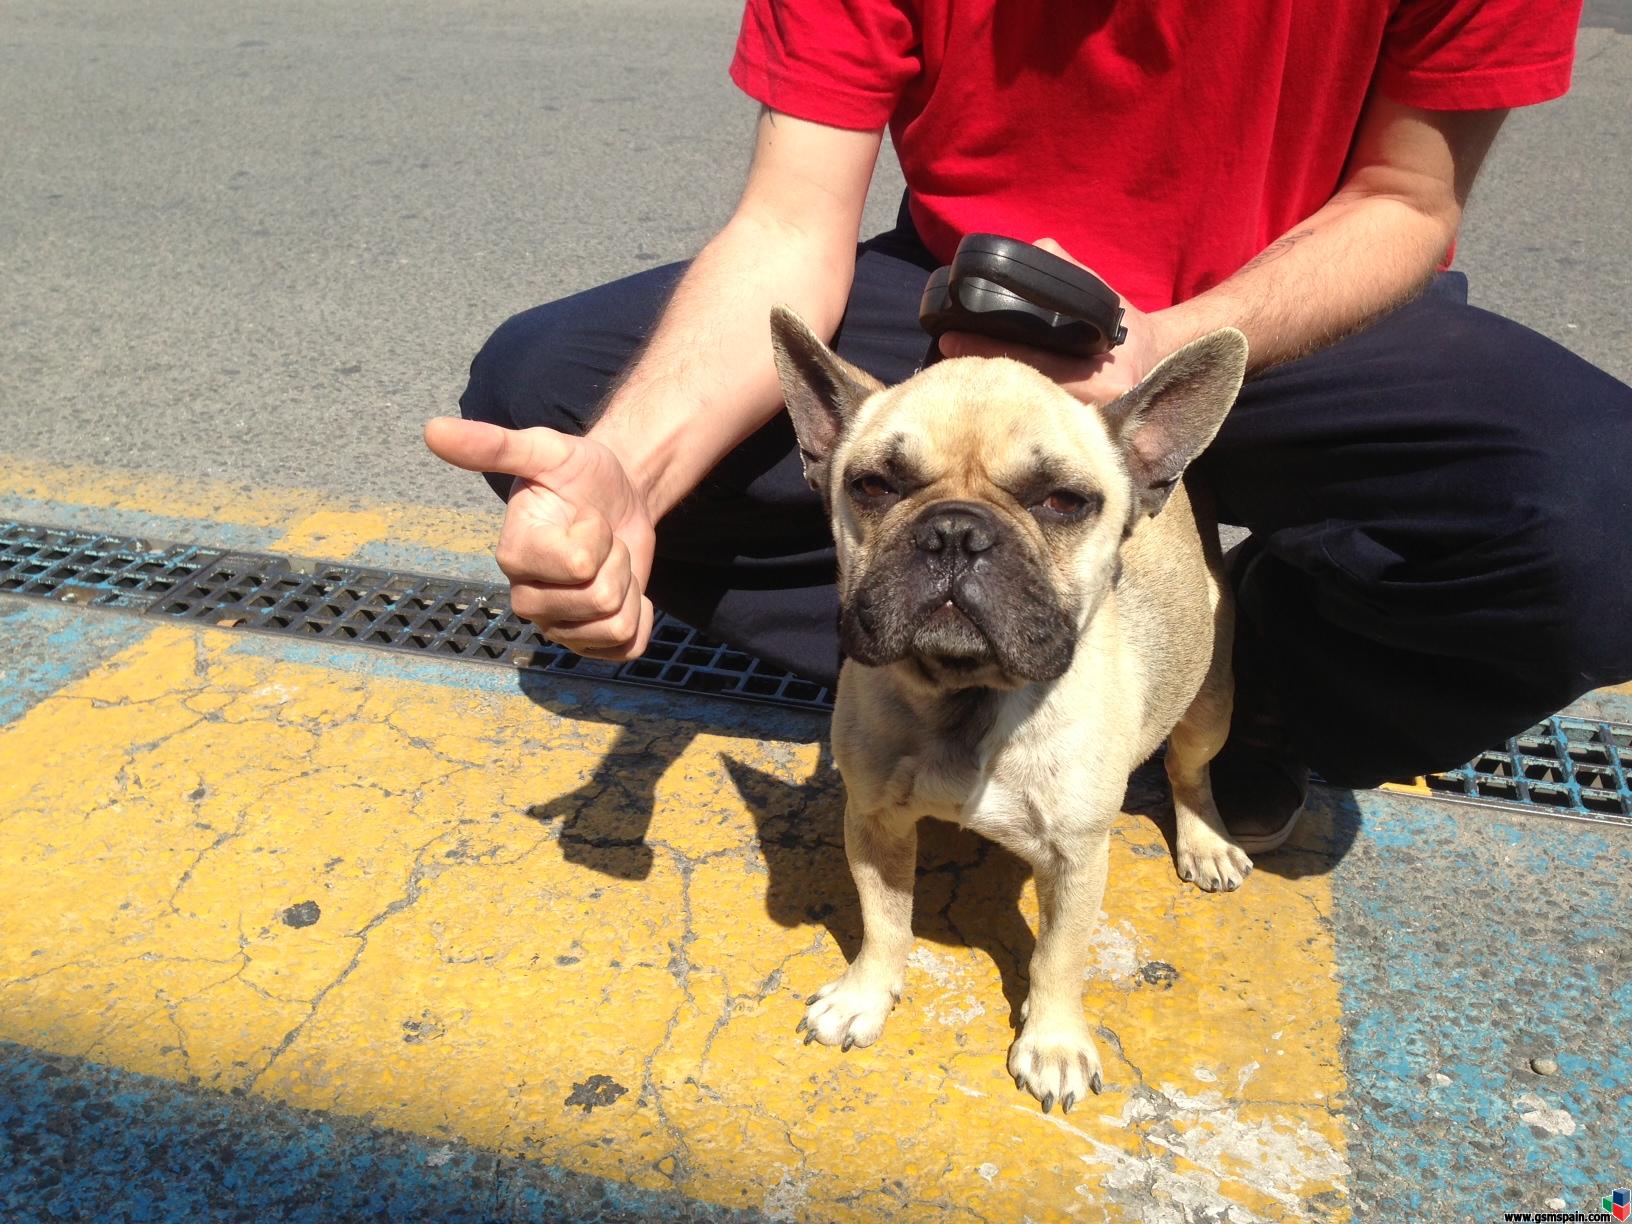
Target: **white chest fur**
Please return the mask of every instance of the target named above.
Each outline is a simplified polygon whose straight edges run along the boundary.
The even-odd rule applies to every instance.
[[[885,788],[886,803],[907,815],[935,817],[964,826],[1031,860],[1066,838],[1078,837],[1106,806],[1102,792],[1108,792],[1113,812],[1127,780],[1122,762],[1095,761],[1072,736],[1060,737],[1057,729],[1036,726],[1037,707],[1016,706],[999,710],[988,731],[975,741],[926,737],[897,760]]]

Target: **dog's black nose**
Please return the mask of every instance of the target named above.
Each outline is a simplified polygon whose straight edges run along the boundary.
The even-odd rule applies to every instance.
[[[988,510],[978,504],[965,502],[943,502],[930,507],[920,517],[913,529],[914,543],[920,551],[928,553],[955,551],[970,555],[981,553],[993,547],[998,538],[998,525]]]

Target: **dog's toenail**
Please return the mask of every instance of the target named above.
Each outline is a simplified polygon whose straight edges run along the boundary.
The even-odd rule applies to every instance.
[[[1103,1082],[1099,1072],[1095,1072],[1092,1078],[1090,1087],[1095,1094],[1100,1094],[1103,1090]]]
[[[1069,1093],[1062,1098],[1061,1103],[1062,1114],[1069,1114],[1070,1111],[1076,1100],[1075,1094]]]
[[[847,1034],[842,1043],[841,1052],[847,1052],[855,1045],[855,1039]]]
[[[1055,1101],[1055,1096],[1051,1093],[1047,1093],[1042,1100],[1042,1108],[1044,1113],[1047,1114],[1050,1112]]]

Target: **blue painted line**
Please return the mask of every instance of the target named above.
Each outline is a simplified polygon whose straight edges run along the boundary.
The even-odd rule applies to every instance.
[[[1412,797],[1370,793],[1324,800],[1339,843],[1353,841],[1334,869],[1334,922],[1344,1021],[1343,1047],[1349,1086],[1351,1196],[1359,1219],[1426,1219],[1446,1211],[1448,1200],[1503,1211],[1539,1211],[1555,1195],[1581,1210],[1632,1174],[1632,1057],[1624,1037],[1632,1028],[1632,916],[1626,882],[1632,875],[1632,840],[1618,830],[1446,807]],[[1536,1056],[1556,1059],[1558,1074],[1538,1075],[1529,1064]]]
[[[101,1065],[0,1042],[0,1217],[8,1221],[89,1220],[151,1221],[270,1220],[301,1224],[346,1220],[415,1220],[447,1222],[544,1221],[572,1224],[605,1221],[736,1221],[756,1218],[671,1194],[660,1194],[478,1149],[457,1140],[431,1141],[371,1126],[359,1120],[188,1088]]]
[[[89,672],[111,655],[139,641],[151,631],[153,624],[133,617],[95,614],[47,602],[0,597],[0,634],[9,645],[0,664],[0,726],[14,721],[45,697]]]

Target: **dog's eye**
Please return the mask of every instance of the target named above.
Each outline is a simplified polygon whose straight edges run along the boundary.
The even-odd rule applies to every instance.
[[[861,476],[851,482],[850,488],[852,493],[857,499],[866,503],[876,504],[895,497],[897,492],[893,485],[883,477],[875,473],[870,473]]]
[[[1042,516],[1053,521],[1075,522],[1085,518],[1101,502],[1097,496],[1085,496],[1066,489],[1057,489],[1051,492],[1032,508]]]

